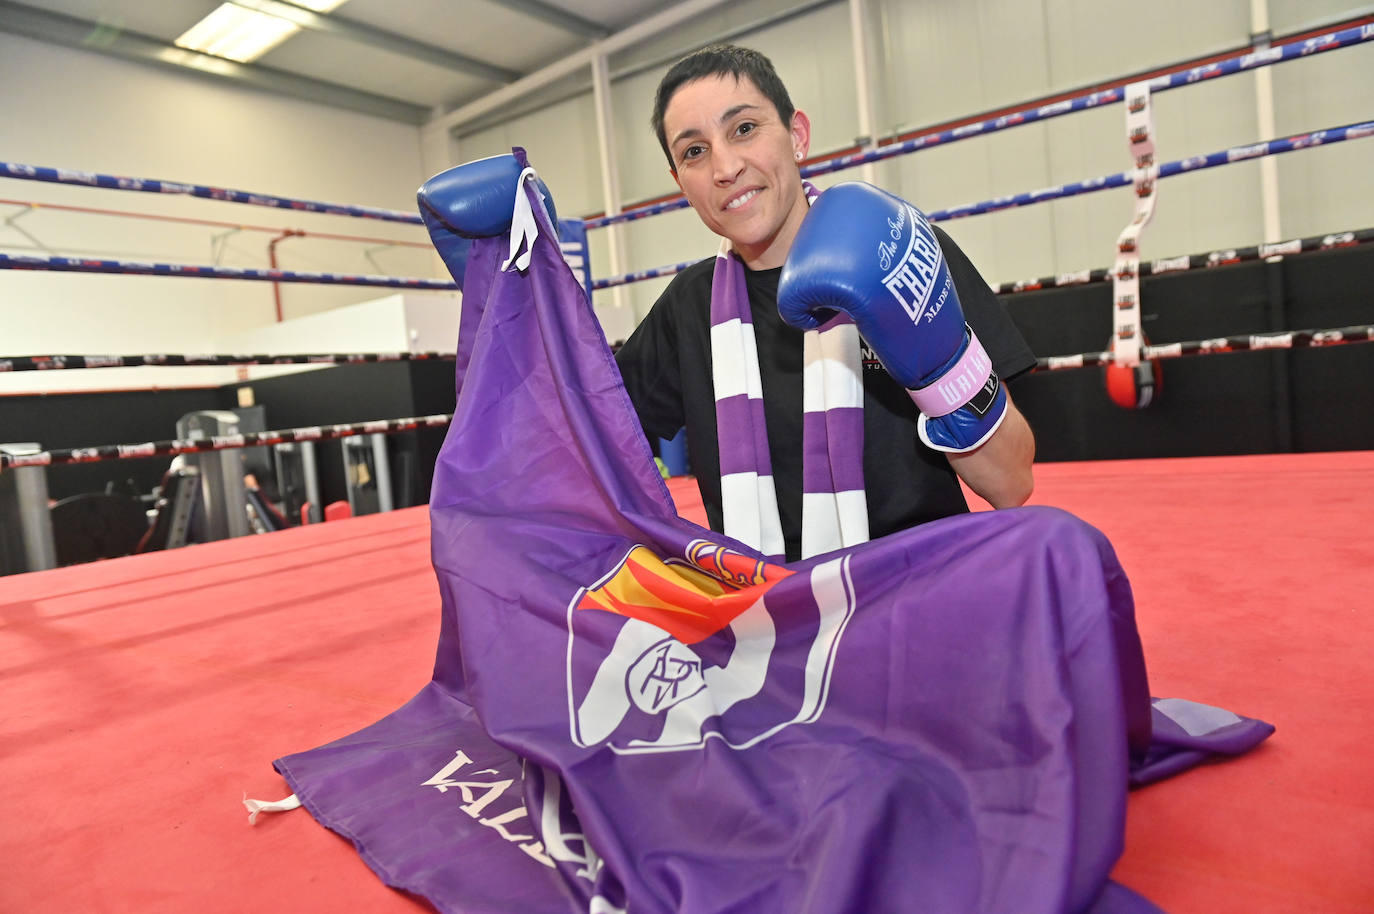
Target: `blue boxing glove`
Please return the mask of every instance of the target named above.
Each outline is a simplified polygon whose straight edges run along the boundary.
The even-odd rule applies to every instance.
[[[523,168],[514,155],[506,154],[478,160],[454,167],[431,178],[417,192],[420,213],[438,252],[459,285],[463,283],[470,239],[500,236],[511,228],[517,187]],[[536,186],[556,230],[558,224],[551,193],[541,179],[535,178]]]
[[[965,319],[945,258],[930,224],[914,206],[869,184],[854,182],[837,185],[822,194],[808,212],[789,251],[779,283],[778,306],[784,322],[803,330],[817,328],[837,312],[846,313],[892,377],[905,387],[921,413],[917,428],[923,443],[939,451],[959,453],[976,449],[996,431],[1007,411],[1007,396],[990,359]]]

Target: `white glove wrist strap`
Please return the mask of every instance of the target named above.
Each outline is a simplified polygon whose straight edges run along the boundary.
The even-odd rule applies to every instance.
[[[930,418],[937,418],[955,412],[979,394],[993,373],[992,362],[981,343],[970,327],[968,344],[956,364],[931,384],[917,390],[908,390],[908,394],[923,414]]]

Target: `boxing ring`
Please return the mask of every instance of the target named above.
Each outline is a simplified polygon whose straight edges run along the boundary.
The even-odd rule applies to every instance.
[[[9,824],[0,832],[11,875],[0,883],[0,908],[22,910],[238,911],[251,904],[295,910],[428,911],[428,904],[382,886],[349,845],[303,814],[268,816],[249,829],[239,799],[285,794],[269,760],[353,732],[406,701],[428,678],[438,626],[427,511],[413,509],[0,579],[0,681],[4,682],[0,753]],[[1249,756],[1131,793],[1125,853],[1112,876],[1172,912],[1366,911],[1374,894],[1374,781],[1358,740],[1374,726],[1374,678],[1364,661],[1374,650],[1374,624],[1363,611],[1364,569],[1374,568],[1374,505],[1358,496],[1374,467],[1374,451],[1039,465],[1033,502],[1069,510],[1108,534],[1131,578],[1154,691],[1241,709],[1276,723],[1279,732]],[[449,414],[275,432],[230,441],[165,441],[0,455],[0,472],[72,462],[125,459],[445,425]],[[1126,172],[933,213],[937,222],[1374,134],[1371,122],[1343,126]],[[447,281],[0,254],[0,268],[435,289],[455,288]],[[140,365],[340,363],[454,358],[451,352],[232,355],[8,356],[0,352],[0,371],[59,370]],[[233,202],[418,223],[414,214],[0,163],[4,176],[124,190],[183,193]],[[1125,99],[1123,91],[1107,91],[808,165],[804,175],[819,174]],[[1374,339],[1371,323],[1142,345],[1141,360],[1263,349],[1331,346]],[[1357,227],[1348,232],[1141,264],[1141,275],[1311,253],[1366,243],[1374,231]],[[1366,25],[1274,49],[1258,58],[1160,77],[1159,90],[1374,39]],[[1112,280],[1118,270],[1099,269],[1003,285],[1004,294]],[[1114,362],[1112,351],[1045,354],[1037,371],[1070,370]],[[705,523],[693,482],[678,477],[669,484],[683,517]],[[632,221],[686,205],[671,200],[584,223],[589,228]],[[676,272],[678,264],[587,283],[598,290]]]
[[[382,886],[349,844],[300,812],[263,818],[250,829],[239,799],[285,794],[267,760],[353,731],[407,700],[428,677],[437,627],[438,592],[429,562],[427,512],[418,508],[6,579],[0,601],[3,791],[8,823],[0,832],[9,875],[0,884],[0,907],[9,910],[232,912],[250,906],[303,912],[429,910],[428,905]],[[1368,499],[1347,500],[1374,472],[1374,454],[1346,453],[1043,465],[1032,502],[1067,508],[1107,532],[1131,575],[1154,689],[1245,709],[1277,723],[1277,734],[1250,755],[1131,793],[1124,855],[1112,875],[1173,913],[1287,911],[1362,914],[1373,896],[1374,789],[1363,749],[1374,704],[1374,621],[1364,609],[1364,570],[1374,566],[1367,530],[1374,518]],[[704,518],[690,480],[672,485],[686,517]]]

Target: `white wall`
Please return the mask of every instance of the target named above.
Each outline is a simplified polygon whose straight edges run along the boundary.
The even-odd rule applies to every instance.
[[[1282,231],[1286,237],[1374,226],[1374,139],[1360,139],[1325,148],[1314,148],[1277,157],[1281,205]],[[1327,127],[1374,120],[1374,45],[1367,44],[1286,63],[1274,69],[1275,130],[1281,135],[1291,135]],[[1275,27],[1303,28],[1321,8],[1332,4],[1301,0],[1271,0]]]
[[[157,178],[317,200],[414,211],[414,192],[424,178],[418,128],[271,95],[0,33],[0,84],[11,87],[0,127],[0,160],[146,178]],[[183,278],[0,271],[0,354],[82,354],[216,351],[220,339],[276,320],[271,283]],[[0,204],[0,251],[23,253],[202,264],[214,264],[213,238],[225,229],[38,209],[3,224],[23,208]],[[6,179],[0,181],[0,198],[386,239],[428,242],[423,227],[232,204],[186,196],[126,192]],[[443,278],[429,249],[293,237],[277,247],[280,268]],[[233,379],[233,369],[178,368],[101,370],[0,375],[0,393],[41,390],[217,384]],[[377,298],[385,288],[281,284],[286,318]],[[219,265],[266,268],[269,232],[241,231],[225,237]],[[41,250],[18,227],[50,250]]]

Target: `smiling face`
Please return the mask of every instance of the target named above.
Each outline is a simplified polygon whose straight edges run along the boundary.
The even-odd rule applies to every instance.
[[[774,104],[746,77],[712,76],[685,83],[675,92],[664,110],[664,132],[677,181],[692,207],[710,230],[729,239],[750,269],[781,267],[807,208],[798,165],[809,149],[809,120],[800,110],[793,115],[791,124],[784,124]]]

